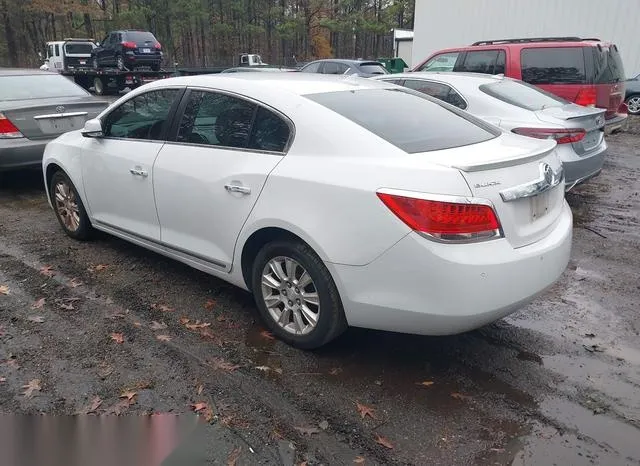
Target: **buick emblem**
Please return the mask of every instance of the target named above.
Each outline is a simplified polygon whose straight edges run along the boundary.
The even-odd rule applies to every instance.
[[[596,118],[596,125],[598,126],[602,126],[604,123],[604,118],[600,116]]]
[[[59,113],[64,113],[65,111],[65,107],[61,105],[56,107],[56,112]]]
[[[550,185],[553,183],[555,175],[551,167],[551,166],[546,163],[542,163],[542,171],[545,182]]]

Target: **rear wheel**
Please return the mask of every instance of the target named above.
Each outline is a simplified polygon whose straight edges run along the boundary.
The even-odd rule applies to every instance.
[[[96,95],[97,95],[101,96],[106,94],[107,84],[105,80],[103,78],[99,77],[95,77],[94,80],[94,88]]]
[[[628,113],[634,115],[640,115],[640,95],[634,95],[629,97],[626,101],[626,102],[628,109]]]
[[[61,171],[57,171],[52,177],[49,189],[56,216],[60,224],[67,235],[75,239],[82,240],[89,239],[92,229],[90,222],[85,209],[75,187],[67,175]]]
[[[160,71],[161,67],[161,64],[159,63],[155,64],[152,64],[151,66],[151,70],[154,71]]]
[[[97,56],[95,57],[93,57],[92,63],[94,71],[99,69],[99,62]]]
[[[299,241],[278,241],[266,244],[259,252],[253,265],[252,280],[252,289],[260,315],[268,328],[281,339],[291,345],[303,349],[312,349],[320,347],[340,335],[347,327],[347,323],[338,291],[328,270],[322,261],[309,246]]]

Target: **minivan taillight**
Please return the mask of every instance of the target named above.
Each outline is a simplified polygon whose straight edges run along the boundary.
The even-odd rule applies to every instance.
[[[161,43],[157,42],[156,42],[154,46],[155,49],[157,50],[161,50],[162,48]]]
[[[575,99],[574,103],[584,106],[589,107],[595,107],[597,100],[596,88],[592,86],[580,89]]]
[[[6,139],[23,138],[24,136],[20,131],[7,117],[0,113],[0,139]]]
[[[396,216],[413,230],[429,238],[444,242],[470,242],[502,237],[501,225],[493,208],[488,201],[483,201],[467,198],[462,201],[457,197],[441,196],[430,198],[425,198],[401,191],[400,193],[394,190],[382,190],[377,192],[378,197]]]
[[[136,42],[128,41],[124,42],[122,42],[122,46],[125,48],[132,49],[136,49],[137,47],[137,46]]]
[[[541,139],[553,139],[559,144],[563,144],[579,142],[581,140],[585,137],[586,133],[585,129],[580,128],[574,129],[564,129],[542,128],[516,128],[511,131],[524,136]]]

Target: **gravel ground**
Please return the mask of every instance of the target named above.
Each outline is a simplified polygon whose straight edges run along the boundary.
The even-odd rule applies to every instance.
[[[508,318],[474,332],[456,336],[431,338],[353,329],[323,350],[302,353],[274,340],[259,325],[251,296],[216,279],[105,234],[83,244],[65,237],[45,199],[40,174],[33,172],[0,174],[0,414],[93,414],[68,418],[78,423],[106,414],[130,414],[117,419],[183,419],[190,427],[188,438],[165,464],[186,464],[188,459],[218,464],[288,464],[512,464],[598,464],[617,465],[640,464],[640,147],[640,119],[633,119],[627,132],[609,136],[610,153],[601,176],[567,194],[575,216],[574,243],[571,264],[559,282],[546,294]],[[194,403],[202,420],[195,432],[192,424]]]

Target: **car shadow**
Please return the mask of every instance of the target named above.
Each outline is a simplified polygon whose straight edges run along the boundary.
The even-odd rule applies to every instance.
[[[40,193],[44,193],[44,183],[42,171],[38,169],[23,170],[0,172],[0,196],[4,197],[30,195]]]

